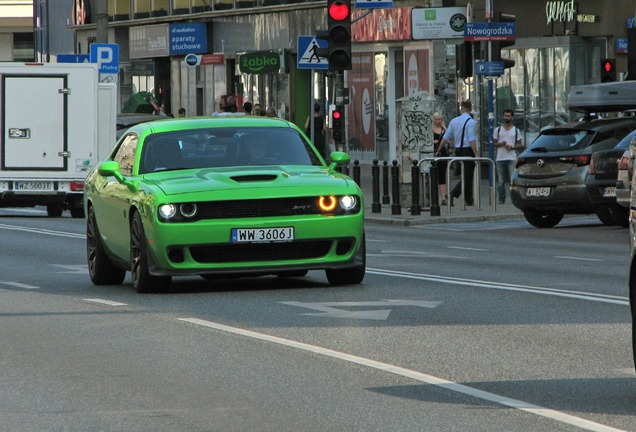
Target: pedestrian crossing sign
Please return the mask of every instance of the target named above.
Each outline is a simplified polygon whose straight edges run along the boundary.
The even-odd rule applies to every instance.
[[[314,36],[298,36],[298,54],[297,69],[321,69],[328,70],[329,68],[328,58],[318,56],[317,51],[318,48],[328,48],[328,42],[323,39],[319,39]]]

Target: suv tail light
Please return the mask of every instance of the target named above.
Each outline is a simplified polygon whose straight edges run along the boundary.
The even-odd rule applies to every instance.
[[[595,174],[595,155],[592,155],[590,162],[590,166],[589,173],[591,174]]]
[[[567,163],[572,163],[577,165],[578,166],[584,166],[590,164],[591,159],[591,155],[581,155],[577,156],[569,156],[559,157],[559,161]]]
[[[626,150],[623,154],[621,158],[617,161],[619,171],[620,170],[628,170],[630,151]]]

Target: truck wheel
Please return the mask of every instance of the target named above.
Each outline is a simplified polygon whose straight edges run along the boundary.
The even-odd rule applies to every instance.
[[[74,207],[70,209],[70,211],[72,218],[84,218],[85,216],[84,209],[81,207]]]
[[[598,218],[604,225],[608,226],[612,226],[616,225],[616,222],[614,217],[608,206],[600,206],[596,208],[596,214]]]
[[[538,228],[551,228],[557,225],[563,218],[563,214],[556,211],[546,211],[542,212],[537,210],[528,209],[523,211],[524,216],[529,223],[534,226]]]
[[[125,270],[114,266],[106,254],[103,247],[96,222],[93,208],[89,208],[89,216],[87,219],[87,234],[86,232],[87,259],[90,279],[96,285],[119,285],[124,281],[125,275]]]
[[[366,270],[366,244],[365,237],[363,234],[361,246],[356,256],[356,261],[360,262],[360,264],[354,267],[339,269],[329,269],[325,270],[326,276],[331,285],[356,285],[362,283]]]
[[[50,204],[48,205],[47,206],[47,215],[50,217],[61,217],[63,212],[63,208],[62,205],[56,204]]]
[[[158,276],[154,276],[149,273],[148,258],[147,242],[141,218],[138,212],[134,212],[130,230],[131,268],[133,286],[138,293],[149,293],[166,291],[170,285],[171,277]]]

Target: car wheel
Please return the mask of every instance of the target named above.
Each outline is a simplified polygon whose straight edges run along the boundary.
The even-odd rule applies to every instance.
[[[614,217],[611,211],[610,210],[609,206],[600,206],[596,208],[596,214],[599,219],[604,225],[608,226],[612,226],[616,225],[616,222]]]
[[[629,285],[629,299],[631,311],[632,321],[632,348],[634,360],[634,366],[636,370],[636,256],[632,260],[630,268]]]
[[[556,211],[543,211],[545,212],[529,209],[531,210],[524,210],[523,213],[526,220],[532,225],[538,228],[550,228],[555,226],[563,219],[563,214]]]
[[[85,213],[83,208],[81,207],[74,207],[70,209],[70,211],[72,218],[83,218],[85,217]]]
[[[614,219],[616,225],[626,228],[629,226],[629,208],[619,205],[611,206],[610,210]]]
[[[285,271],[276,273],[277,278],[278,277],[285,278],[292,278],[303,277],[307,275],[309,271],[305,270],[292,270],[288,271]]]
[[[327,279],[331,285],[351,285],[360,284],[364,278],[366,270],[366,244],[365,237],[363,234],[361,245],[356,256],[355,260],[362,263],[353,267],[338,269],[326,269],[325,271]]]
[[[91,206],[89,209],[89,215],[87,219],[86,243],[87,247],[87,260],[90,279],[96,285],[117,285],[122,283],[125,277],[125,270],[114,266],[106,254],[102,244],[95,218],[94,210]]]
[[[50,217],[61,217],[63,212],[63,208],[62,205],[56,204],[50,204],[48,205],[47,206],[47,215]]]
[[[149,273],[148,258],[147,242],[141,218],[138,212],[135,212],[132,219],[130,232],[131,264],[131,269],[133,286],[138,293],[144,293],[159,292],[167,290],[171,281],[171,277],[159,276],[154,276]]]

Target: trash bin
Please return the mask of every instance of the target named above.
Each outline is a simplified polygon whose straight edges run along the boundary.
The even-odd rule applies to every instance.
[[[147,99],[150,98],[156,101],[151,92],[141,91],[130,96],[130,97],[122,109],[122,113],[154,113],[155,110],[153,106],[149,103]]]

